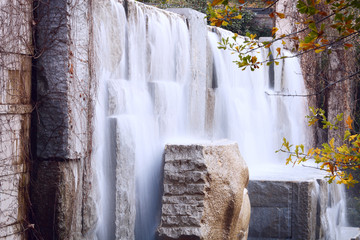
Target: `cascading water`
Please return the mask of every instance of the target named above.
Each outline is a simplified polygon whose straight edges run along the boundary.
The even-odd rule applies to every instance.
[[[269,69],[264,67],[254,72],[240,70],[232,62],[237,56],[218,49],[219,36],[225,37],[230,36],[229,32],[221,30],[209,31],[208,38],[214,63],[214,85],[215,98],[213,122],[206,133],[202,136],[192,131],[190,106],[201,103],[191,102],[190,90],[192,77],[190,36],[185,19],[176,14],[152,8],[133,1],[128,7],[126,15],[123,5],[113,0],[98,8],[95,20],[95,73],[97,80],[97,100],[95,110],[94,157],[97,164],[98,184],[99,188],[97,240],[134,238],[139,239],[154,239],[160,216],[161,172],[163,147],[168,141],[176,139],[199,139],[210,135],[212,139],[227,138],[237,141],[241,152],[250,167],[250,171],[257,168],[251,166],[278,163],[285,158],[274,153],[281,144],[281,139],[284,135],[293,143],[305,143],[306,130],[304,117],[307,104],[305,98],[283,97],[275,94],[304,94],[305,90],[302,80],[300,67],[296,57],[284,60],[282,76],[277,76],[273,87],[269,82]],[[266,59],[267,52],[262,49],[255,53],[260,60]],[[197,108],[207,109],[205,102]],[[196,129],[205,129],[205,126],[196,126]],[[286,55],[291,56],[287,51]]]
[[[237,55],[227,51],[222,51],[217,48],[220,41],[218,34],[210,32],[209,35],[209,40],[213,55],[217,82],[218,87],[215,92],[215,119],[214,134],[215,138],[228,138],[237,141],[240,149],[245,159],[251,159],[247,165],[277,163],[283,159],[276,155],[274,149],[279,148],[283,136],[286,136],[290,142],[306,142],[305,136],[306,128],[305,130],[306,98],[284,98],[280,96],[276,96],[275,90],[270,88],[269,77],[269,69],[264,67],[253,72],[248,69],[243,71],[231,62],[237,60]],[[305,88],[302,82],[301,71],[297,59],[293,59],[289,58],[285,63],[283,76],[274,80],[279,82],[274,85],[280,85],[280,94],[305,94]],[[260,61],[265,60],[268,53],[267,49],[260,49],[254,52]],[[231,39],[232,33],[219,29],[215,30],[220,33],[222,37]],[[291,68],[291,72],[287,70]],[[291,54],[286,52],[287,55]]]
[[[95,158],[98,162],[99,186],[100,190],[99,213],[99,221],[97,231],[97,239],[111,239],[118,238],[128,230],[120,228],[129,226],[135,228],[136,239],[154,239],[155,230],[159,222],[160,206],[160,192],[162,156],[163,147],[166,139],[175,137],[186,132],[186,89],[190,75],[189,35],[185,21],[179,16],[161,11],[150,11],[145,6],[139,7],[135,2],[127,20],[122,4],[111,0],[110,12],[104,8],[101,17],[97,23],[97,41],[98,55],[97,73],[98,81],[98,100],[96,108]],[[118,204],[124,200],[126,204]],[[133,237],[128,233],[129,240]]]

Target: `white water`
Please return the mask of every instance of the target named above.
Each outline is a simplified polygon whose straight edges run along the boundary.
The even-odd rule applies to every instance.
[[[307,114],[307,103],[306,98],[296,97],[288,97],[276,96],[274,90],[269,87],[269,71],[267,67],[263,67],[253,72],[248,69],[244,71],[238,68],[231,62],[236,60],[237,54],[232,54],[228,51],[222,51],[217,48],[220,39],[217,33],[209,33],[210,43],[214,58],[218,86],[216,92],[214,138],[228,138],[237,141],[241,152],[248,165],[279,163],[285,159],[274,151],[281,146],[282,137],[286,136],[291,143],[306,143],[306,125],[304,116]],[[274,84],[281,86],[281,90],[280,94],[305,94],[306,92],[303,84],[300,66],[297,58],[290,58],[285,61],[283,74],[282,78],[274,79],[279,82]],[[254,53],[260,61],[265,60],[268,53],[267,49],[260,49]],[[224,31],[220,31],[222,37],[229,37],[229,32]],[[286,55],[291,56],[290,52],[285,52]]]
[[[159,221],[162,154],[163,147],[167,139],[183,134],[187,131],[186,94],[186,88],[190,75],[190,63],[189,36],[186,24],[183,19],[174,15],[170,16],[164,12],[149,11],[145,8],[134,5],[132,13],[127,20],[122,5],[112,0],[110,10],[104,9],[103,14],[97,25],[97,40],[98,55],[97,74],[99,83],[98,100],[96,108],[95,133],[95,155],[98,165],[100,196],[98,216],[99,220],[97,234],[98,239],[114,239],[114,235],[119,236],[118,229],[125,224],[135,227],[135,234],[137,239],[153,239]],[[124,211],[135,213],[131,206],[136,203],[136,220],[122,217],[119,212]],[[128,200],[128,209],[118,209],[118,200]],[[135,179],[133,183],[123,184],[128,179],[118,175],[122,173]],[[121,172],[122,164],[135,165]],[[114,141],[120,146],[112,145]],[[116,120],[116,125],[110,122]],[[120,25],[124,30],[118,29]]]
[[[275,96],[276,93],[287,94],[301,94],[306,93],[303,83],[299,64],[296,58],[287,59],[283,65],[282,77],[276,78],[276,91],[269,86],[269,77],[268,68],[264,67],[254,72],[239,70],[232,62],[237,57],[217,48],[218,35],[210,31],[208,37],[214,62],[217,85],[215,90],[214,122],[208,133],[201,136],[193,133],[191,129],[205,129],[205,126],[190,126],[190,105],[201,104],[188,101],[192,98],[189,91],[191,81],[190,36],[184,19],[174,14],[152,9],[136,2],[132,4],[127,19],[123,6],[114,0],[99,10],[95,21],[96,77],[98,82],[95,112],[94,155],[97,165],[99,193],[97,240],[120,239],[120,230],[128,233],[127,238],[132,239],[131,232],[135,229],[136,239],[154,239],[155,230],[159,222],[160,207],[162,155],[165,143],[178,140],[189,142],[209,136],[213,139],[227,138],[237,141],[241,152],[251,170],[266,165],[283,164],[284,157],[273,153],[280,147],[282,137],[286,136],[289,141],[295,143],[306,143],[306,128],[305,119],[307,104],[305,98]],[[267,52],[261,49],[257,55],[260,60],[265,58]],[[220,30],[221,35],[226,36],[230,33]],[[198,107],[205,109],[206,105]]]

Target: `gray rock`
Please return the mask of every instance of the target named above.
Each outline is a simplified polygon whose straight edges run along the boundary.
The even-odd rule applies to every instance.
[[[250,222],[249,239],[324,239],[326,229],[325,222],[320,218],[325,214],[328,200],[328,188],[324,179],[318,179],[314,178],[313,180],[286,181],[264,180],[250,180],[248,188],[252,207],[252,214]]]
[[[161,223],[158,229],[160,239],[246,239],[248,226],[250,215],[250,205],[246,188],[248,181],[248,170],[246,165],[239,152],[237,145],[231,142],[221,142],[212,144],[184,145],[167,145],[165,150],[164,181],[164,190],[162,202],[162,210]]]

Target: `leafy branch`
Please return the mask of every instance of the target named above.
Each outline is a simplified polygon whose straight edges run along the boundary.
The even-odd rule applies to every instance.
[[[237,34],[234,35],[234,42],[231,42],[227,39],[222,39],[219,46],[220,49],[229,49],[234,53],[238,53],[239,60],[234,62],[244,70],[248,67],[253,71],[265,62],[269,65],[272,63],[279,64],[275,61],[271,60],[266,60],[262,62],[258,62],[256,58],[250,54],[252,52],[263,47],[268,48],[274,43],[281,40],[283,45],[286,45],[285,39],[289,39],[298,41],[297,50],[300,55],[312,51],[319,53],[325,50],[331,51],[330,47],[334,45],[341,45],[346,49],[353,47],[351,40],[359,36],[360,24],[360,16],[358,13],[360,10],[360,3],[356,0],[328,0],[308,1],[298,0],[296,7],[299,13],[306,16],[306,21],[302,22],[305,27],[298,31],[288,34],[284,34],[278,37],[276,35],[278,28],[274,27],[272,31],[273,40],[258,45],[250,33],[248,37],[251,39],[239,44],[236,42]],[[218,27],[230,25],[233,20],[242,18],[242,9],[246,0],[239,0],[238,6],[234,5],[230,7],[229,1],[225,0],[214,0],[208,4],[208,17],[211,24]],[[271,18],[278,17],[282,19],[286,17],[284,13],[274,11],[269,14]],[[327,29],[334,29],[337,33],[337,37],[328,36]],[[270,1],[262,0],[269,7],[274,5],[279,1],[275,0]],[[301,40],[297,34],[307,31],[309,32]],[[323,6],[328,6],[329,12],[322,11]],[[281,49],[277,47],[278,57],[280,54]],[[323,23],[327,20],[331,21],[328,23]],[[223,8],[218,6],[223,4]],[[271,53],[269,53],[268,58],[270,57]]]
[[[281,148],[275,152],[281,152],[289,154],[286,160],[286,165],[291,163],[294,165],[303,163],[309,160],[314,160],[320,170],[323,170],[327,172],[326,178],[328,178],[328,182],[331,183],[336,180],[336,183],[341,184],[345,184],[348,188],[359,182],[353,178],[352,174],[347,171],[350,170],[356,170],[360,169],[360,134],[354,131],[352,118],[349,115],[345,121],[347,128],[342,138],[341,144],[336,146],[334,137],[328,143],[324,143],[320,146],[322,147],[312,148],[305,153],[304,145],[293,145],[289,143],[286,138],[283,138],[283,142]],[[344,121],[343,114],[339,114],[330,122],[325,115],[325,111],[318,108],[317,109],[310,107],[311,115],[307,116],[309,125],[311,126],[320,121],[323,129],[338,129],[338,124]]]

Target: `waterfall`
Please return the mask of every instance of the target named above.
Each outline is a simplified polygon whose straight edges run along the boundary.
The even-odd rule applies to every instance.
[[[286,136],[291,143],[297,142],[306,143],[305,135],[306,131],[306,124],[304,116],[308,113],[306,108],[307,104],[306,98],[292,97],[283,98],[281,95],[295,94],[305,94],[306,92],[302,79],[300,66],[297,58],[290,58],[283,62],[284,70],[281,76],[275,79],[275,84],[281,86],[279,92],[274,92],[270,85],[269,70],[266,66],[252,72],[249,68],[243,71],[232,62],[237,60],[237,55],[230,52],[218,49],[218,43],[222,37],[231,39],[232,35],[228,32],[223,30],[215,30],[219,33],[209,32],[209,40],[212,50],[218,88],[215,89],[215,120],[214,133],[215,138],[228,138],[237,141],[241,152],[249,165],[278,163],[284,159],[283,157],[273,151],[281,146],[282,137]],[[260,62],[265,60],[268,53],[267,49],[262,48],[253,52]],[[292,56],[289,52],[283,50],[287,56]],[[239,39],[239,43],[244,40]]]
[[[207,36],[213,63],[212,86],[214,94],[213,113],[208,108],[211,103],[192,102],[197,91],[191,91],[195,71],[191,72],[192,62],[198,56],[191,56],[191,36],[185,18],[177,14],[152,8],[131,0],[127,6],[127,15],[122,4],[114,0],[98,7],[94,20],[95,58],[96,93],[97,99],[95,109],[93,156],[95,160],[98,182],[99,196],[97,212],[98,220],[96,234],[98,240],[119,239],[154,239],[156,230],[160,220],[160,205],[162,173],[162,155],[165,144],[170,141],[190,141],[194,139],[213,139],[226,138],[237,141],[241,152],[251,169],[251,165],[283,165],[284,156],[275,155],[275,150],[280,147],[282,137],[286,136],[291,143],[306,143],[306,125],[305,118],[307,105],[306,98],[280,96],[286,94],[302,94],[306,93],[298,60],[285,50],[283,54],[292,58],[282,61],[281,75],[276,77],[274,87],[270,82],[269,70],[266,66],[254,72],[240,70],[232,62],[237,56],[216,48],[220,38],[230,36],[228,31],[210,29]],[[191,108],[194,104],[199,109],[206,109],[213,120],[208,126],[194,126]],[[260,61],[265,59],[268,53],[265,48],[254,52]],[[208,90],[195,88],[198,92]],[[196,128],[205,131],[192,131]]]
[[[135,229],[135,234],[137,239],[154,239],[155,230],[159,223],[162,155],[164,143],[169,139],[185,133],[187,120],[186,105],[187,101],[186,90],[190,77],[189,35],[185,21],[180,16],[162,11],[152,11],[135,3],[129,7],[131,12],[127,20],[122,4],[111,0],[111,6],[104,7],[101,17],[97,25],[97,47],[100,51],[97,57],[98,99],[96,108],[95,157],[98,165],[100,197],[99,206],[99,220],[97,232],[98,239],[114,239],[114,235],[118,238],[125,235],[130,239],[134,237],[129,233]],[[129,226],[134,229],[125,229]]]

